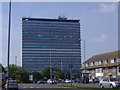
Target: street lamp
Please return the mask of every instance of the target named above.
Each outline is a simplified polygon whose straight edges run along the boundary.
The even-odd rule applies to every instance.
[[[7,85],[7,90],[9,86],[9,65],[10,53],[10,35],[11,23],[11,0],[10,0],[9,5],[9,17],[7,18],[9,18],[8,31],[8,47],[7,60],[7,64],[8,68],[7,75],[8,79],[7,77],[8,80]]]
[[[72,85],[72,71],[73,65],[71,60],[69,66],[70,71],[70,75],[71,87]]]
[[[52,70],[51,59],[51,47],[50,49],[50,78],[52,81]],[[50,35],[50,39],[51,37],[51,30],[49,28]]]
[[[87,77],[86,66],[85,62],[86,60],[86,44],[85,40],[81,39],[81,41],[83,41],[84,46],[83,50],[84,48],[84,68],[85,66],[84,71],[83,77]]]

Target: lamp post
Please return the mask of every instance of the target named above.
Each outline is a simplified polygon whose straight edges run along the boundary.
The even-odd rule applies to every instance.
[[[86,77],[86,63],[85,65],[86,57],[86,41],[83,39],[80,40],[83,41],[83,47],[84,55],[83,53],[84,57],[83,59],[84,61],[84,68],[83,77]]]
[[[7,59],[7,64],[8,68],[7,75],[8,79],[7,77],[8,80],[7,85],[7,90],[9,86],[9,65],[10,53],[10,35],[11,23],[11,0],[10,0],[9,5],[9,16],[8,17],[9,21],[8,24],[9,22],[8,27],[8,46]]]
[[[50,49],[50,78],[52,81],[52,70],[51,59],[51,47]],[[51,38],[51,30],[49,28],[50,36],[50,40]]]
[[[72,85],[72,71],[73,65],[71,60],[69,66],[70,71],[70,75],[71,87]]]
[[[84,43],[84,63],[86,60],[86,49],[85,46],[86,48],[85,44],[85,40],[83,41]],[[85,75],[86,73],[86,63],[85,65]]]

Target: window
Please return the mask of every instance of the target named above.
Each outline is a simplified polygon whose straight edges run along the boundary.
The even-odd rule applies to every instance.
[[[104,78],[106,79],[103,79],[103,81],[108,82],[109,81],[108,78]]]
[[[95,62],[95,65],[98,65],[98,62]]]
[[[120,59],[117,59],[117,62],[120,62]]]
[[[104,64],[107,64],[108,62],[108,60],[106,60],[105,59]]]
[[[86,63],[86,67],[88,67],[88,63]]]
[[[84,64],[82,64],[82,67],[84,67]]]
[[[101,61],[98,61],[98,65],[101,65]]]
[[[92,73],[94,73],[94,69],[92,69]]]
[[[112,58],[111,63],[114,63],[116,61],[113,59]]]
[[[96,68],[96,73],[102,73],[103,71],[103,69],[102,68],[98,68],[97,70]]]
[[[114,68],[113,66],[112,71],[115,72],[116,70],[115,66]]]
[[[93,66],[93,62],[89,64],[91,65],[89,66]]]

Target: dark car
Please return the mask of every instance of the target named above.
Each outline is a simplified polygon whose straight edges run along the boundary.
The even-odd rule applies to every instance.
[[[94,78],[94,83],[99,83],[99,79],[98,78]]]
[[[73,79],[72,82],[76,83],[80,83],[81,81],[81,79]]]
[[[117,77],[116,80],[119,81],[120,81],[120,77]]]
[[[48,82],[42,79],[37,82],[39,84],[44,84]]]

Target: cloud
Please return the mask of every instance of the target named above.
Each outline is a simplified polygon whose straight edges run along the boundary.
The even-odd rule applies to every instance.
[[[113,3],[111,4],[100,4],[99,9],[100,7],[99,12],[114,12],[117,8],[117,3]]]
[[[101,37],[94,38],[93,37],[92,42],[96,43],[100,43],[105,41],[109,39],[108,38],[107,36],[103,34],[104,35],[99,36]]]

